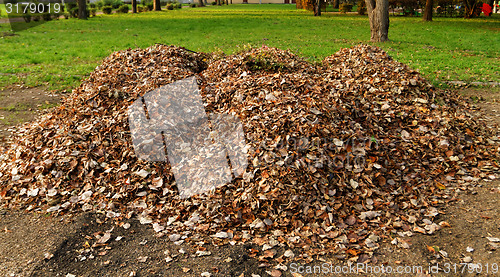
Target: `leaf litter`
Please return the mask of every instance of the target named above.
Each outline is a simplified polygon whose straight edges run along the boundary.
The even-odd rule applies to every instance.
[[[20,127],[9,145],[2,149],[0,171],[0,201],[3,206],[37,212],[76,213],[83,211],[100,211],[126,229],[131,226],[121,221],[134,217],[144,224],[150,224],[159,235],[167,235],[171,241],[189,243],[197,247],[206,243],[220,245],[252,242],[260,246],[248,252],[265,264],[275,261],[298,260],[311,261],[319,256],[330,254],[340,259],[369,260],[381,239],[391,237],[392,243],[403,248],[411,247],[406,238],[414,232],[429,234],[450,225],[433,223],[441,206],[457,200],[458,193],[472,190],[479,180],[492,180],[499,171],[499,138],[481,123],[475,120],[471,107],[455,93],[436,90],[417,72],[394,60],[379,48],[366,45],[341,50],[317,64],[311,64],[289,52],[274,48],[264,47],[226,56],[197,53],[175,46],[155,45],[148,48],[115,52],[103,61],[61,104],[33,122]],[[242,177],[212,191],[185,199],[180,198],[169,162],[147,162],[136,158],[130,136],[127,109],[136,99],[151,90],[196,75],[207,113],[235,115],[242,121],[249,150],[249,165]],[[105,245],[111,237],[110,231],[99,237],[96,245]],[[209,251],[199,250],[196,255],[210,255]],[[279,270],[272,270],[271,275],[280,276]],[[488,238],[491,243],[497,243],[496,238]],[[286,249],[282,254],[275,246]]]

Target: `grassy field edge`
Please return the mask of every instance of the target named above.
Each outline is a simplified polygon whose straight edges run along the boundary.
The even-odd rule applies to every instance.
[[[114,51],[137,47],[144,48],[156,43],[171,44],[185,47],[195,51],[208,52],[221,51],[229,55],[248,45],[255,47],[265,45],[289,50],[311,61],[318,61],[344,47],[348,47],[361,43],[369,43],[369,24],[366,16],[325,13],[320,17],[315,17],[309,12],[295,9],[294,5],[233,5],[220,7],[186,8],[180,10],[129,14],[99,15],[88,20],[62,19],[48,22],[26,30],[10,34],[8,24],[0,24],[0,75],[0,86],[23,84],[27,86],[45,86],[53,90],[67,90],[73,88],[99,64],[102,59]],[[420,72],[435,85],[442,85],[448,81],[481,82],[500,82],[498,69],[500,53],[500,14],[468,20],[459,18],[435,18],[433,22],[424,22],[418,17],[391,17],[390,42],[376,45],[381,47],[397,60],[406,64]]]

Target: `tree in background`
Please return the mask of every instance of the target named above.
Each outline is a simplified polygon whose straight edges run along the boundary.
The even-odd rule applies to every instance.
[[[388,40],[389,18],[389,4],[388,0],[365,0],[367,10],[369,18],[371,33],[371,41],[376,42],[383,42]],[[313,10],[315,16],[321,16],[321,7],[324,2],[321,0],[297,0],[296,5],[297,9]]]
[[[137,13],[137,0],[132,0],[132,13]]]
[[[432,21],[432,17],[434,1],[432,0],[426,0],[425,11],[424,9],[423,20],[426,21]]]
[[[201,7],[205,6],[203,2],[203,0],[199,0],[198,3],[199,1],[198,6]]]
[[[87,15],[86,0],[78,0],[78,18],[81,19],[87,19]]]
[[[154,4],[154,6],[153,10],[156,11],[161,11],[161,4],[160,0],[154,0],[153,2]]]
[[[388,0],[366,0],[367,10],[370,24],[371,34],[371,41],[376,42],[381,42],[388,41],[389,17]]]
[[[321,8],[324,7],[322,8],[326,7],[326,2],[325,2],[322,0],[297,0],[296,3],[296,4],[297,9],[305,9],[310,11],[314,11],[314,15],[316,16],[320,16],[321,14]]]
[[[313,0],[314,12],[314,16],[321,16],[321,4],[322,0]]]

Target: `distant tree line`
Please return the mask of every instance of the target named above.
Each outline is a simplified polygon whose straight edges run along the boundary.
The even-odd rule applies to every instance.
[[[424,20],[432,20],[432,16],[447,17],[459,17],[472,18],[480,15],[483,3],[486,3],[493,7],[493,0],[388,0],[388,9],[392,15],[405,16],[421,16],[420,10],[423,14]],[[360,6],[361,5],[365,6],[366,0],[296,0],[297,8],[313,11],[316,16],[321,15],[321,10],[325,10],[327,6],[330,6],[341,11],[345,11],[342,6],[352,7],[356,5]],[[363,12],[359,14],[365,14]]]

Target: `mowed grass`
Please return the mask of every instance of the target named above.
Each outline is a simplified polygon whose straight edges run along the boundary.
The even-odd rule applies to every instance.
[[[18,32],[13,36],[0,37],[0,86],[21,83],[28,86],[46,86],[51,89],[64,90],[73,88],[99,64],[102,59],[114,51],[137,47],[144,48],[156,43],[171,44],[185,47],[191,50],[204,52],[221,51],[227,54],[233,53],[247,45],[258,47],[264,45],[288,49],[312,61],[318,61],[344,47],[348,47],[361,43],[369,43],[370,34],[368,17],[353,15],[324,14],[320,17],[314,17],[311,12],[296,10],[294,5],[233,5],[220,7],[186,8],[180,10],[131,14],[101,15],[87,20],[65,19],[48,22],[33,28]],[[390,17],[390,42],[377,44],[397,60],[407,64],[419,71],[434,84],[441,84],[446,80],[477,81],[500,81],[499,69],[500,61],[500,15],[469,20],[453,18],[435,18],[433,22],[422,22],[421,18]],[[0,23],[0,34],[9,30],[9,25]]]

